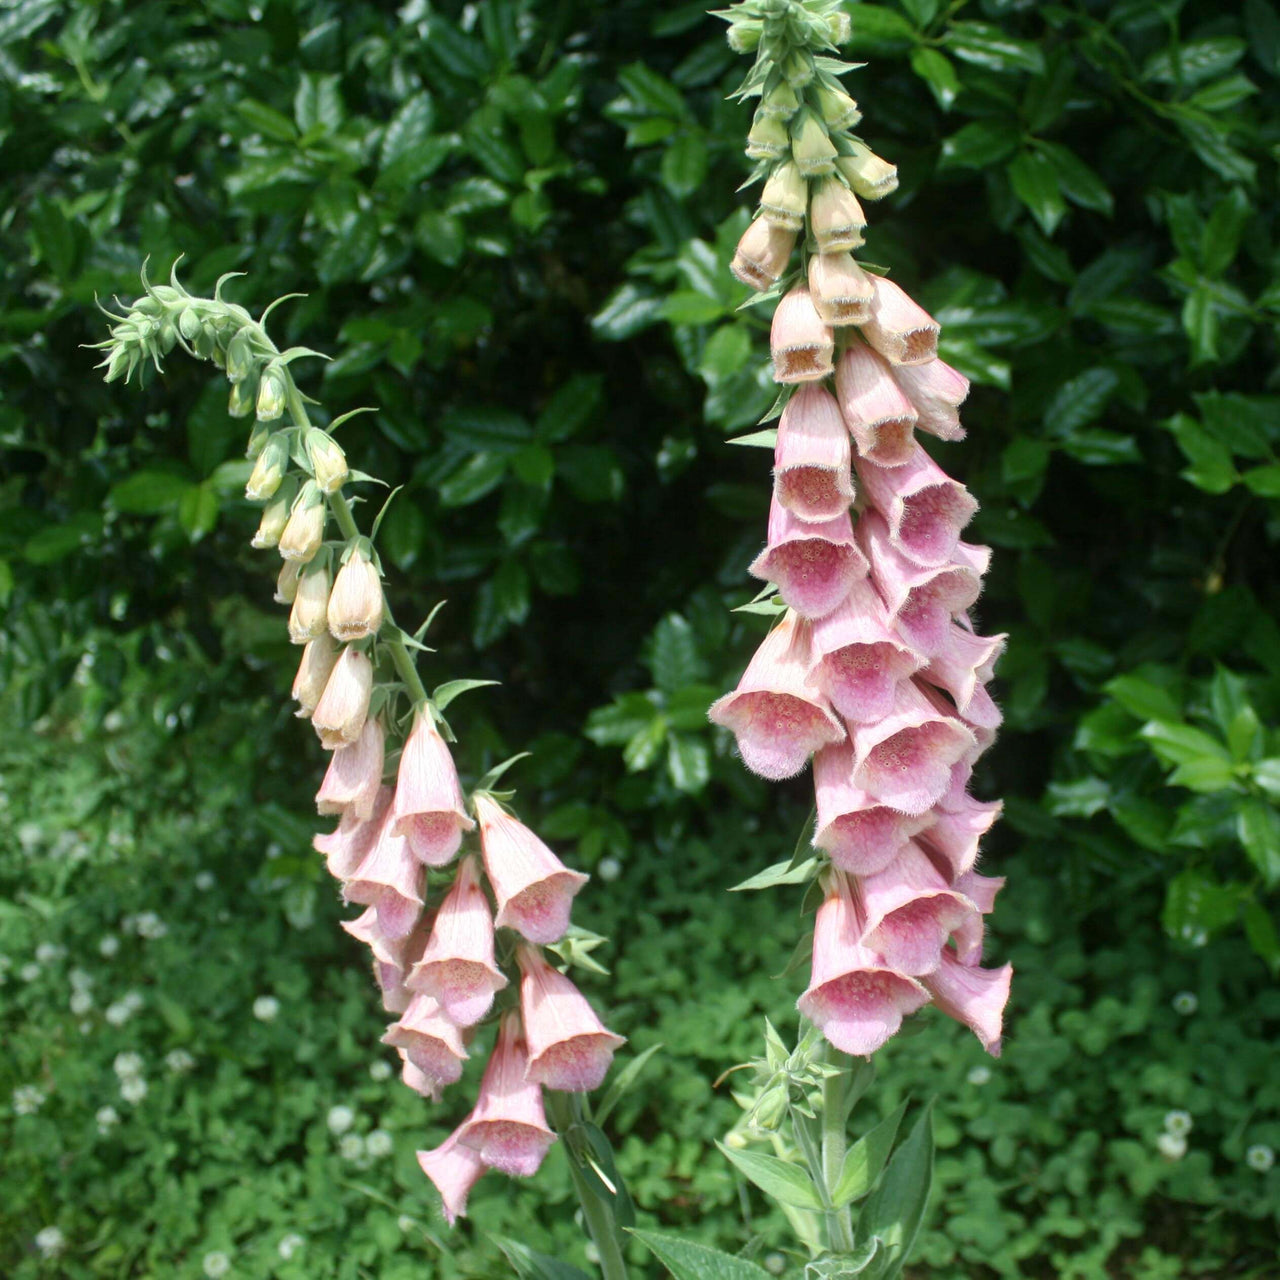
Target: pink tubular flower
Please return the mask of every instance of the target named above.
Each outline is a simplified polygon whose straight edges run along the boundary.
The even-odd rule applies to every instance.
[[[867,343],[894,365],[920,365],[937,357],[937,340],[940,327],[936,321],[907,295],[900,287],[883,277],[873,277],[875,293],[871,306],[871,316],[860,328]]]
[[[950,935],[978,912],[975,904],[951,887],[916,843],[909,842],[892,864],[876,874],[860,878],[853,889],[863,931],[860,944],[881,957],[883,963],[899,972],[917,977],[933,972],[940,963],[941,952]]]
[[[864,243],[865,215],[854,193],[836,178],[830,177],[817,184],[810,205],[810,230],[822,255],[841,252],[860,247]]]
[[[376,798],[381,788],[384,753],[384,734],[380,722],[368,718],[356,742],[335,750],[316,798],[317,812],[322,815],[344,814],[351,808],[359,819],[367,818],[372,814]]]
[[[844,516],[853,501],[849,436],[834,398],[820,385],[807,385],[799,389],[783,411],[779,425],[775,453],[775,491],[778,501],[802,521],[824,522]]]
[[[814,757],[817,818],[813,843],[828,853],[834,865],[844,871],[860,875],[873,874],[887,866],[896,858],[910,839],[924,830],[936,814],[906,815],[884,805],[853,785],[854,756],[850,744],[842,743],[822,748]]]
[[[459,1141],[460,1130],[455,1130],[440,1146],[431,1150],[418,1150],[416,1154],[420,1167],[439,1192],[447,1222],[453,1226],[458,1218],[466,1215],[466,1204],[470,1191],[485,1171],[485,1165],[477,1153]]]
[[[313,714],[320,700],[337,660],[337,648],[327,634],[307,643],[304,649],[290,695],[300,704],[296,715],[301,718],[308,718]]]
[[[508,980],[494,962],[494,925],[475,859],[468,856],[461,863],[453,886],[440,906],[427,946],[407,979],[408,988],[434,996],[448,1017],[459,1026],[470,1026],[489,1013],[495,992],[506,986]]]
[[[392,1024],[380,1041],[402,1050],[409,1061],[440,1088],[456,1083],[461,1077],[463,1063],[468,1057],[459,1028],[447,1018],[435,1000],[428,996],[420,994],[414,996],[397,1023]]]
[[[313,847],[325,856],[329,873],[339,880],[349,879],[372,849],[382,829],[383,820],[392,795],[390,787],[381,787],[375,795],[371,812],[367,818],[362,818],[353,805],[342,813],[338,826],[333,832],[318,834],[313,839]]]
[[[866,558],[853,540],[851,520],[847,512],[833,519],[817,523],[805,523],[779,501],[776,491],[770,509],[767,546],[749,567],[749,573],[758,578],[774,582],[784,602],[803,618],[814,619],[830,613],[845,597],[854,581],[867,575]]]
[[[953,557],[961,531],[977,511],[978,504],[961,484],[945,474],[917,444],[908,460],[901,466],[886,468],[862,461],[857,465],[858,474],[868,498],[886,519],[891,543],[903,556],[921,566],[935,568],[947,564]]]
[[[808,284],[815,306],[821,319],[830,326],[837,327],[864,323],[870,317],[870,305],[875,291],[870,278],[847,252],[816,254],[810,257],[808,271]]]
[[[430,867],[446,866],[459,849],[463,833],[476,825],[466,811],[465,802],[451,754],[430,713],[420,711],[403,749],[398,772],[393,809],[394,833],[406,838],[414,855]]]
[[[599,1087],[607,1073],[614,1053],[626,1040],[607,1030],[571,980],[551,966],[536,947],[520,946],[516,955],[522,972],[521,1009],[529,1057],[526,1078],[556,1091],[587,1092]]]
[[[401,1048],[396,1050],[402,1062],[401,1081],[409,1088],[431,1101],[436,1102],[440,1100],[443,1090],[436,1080],[414,1064],[407,1055],[405,1050]]]
[[[990,637],[981,637],[964,627],[953,623],[947,628],[945,644],[932,655],[922,674],[924,680],[945,690],[952,698],[961,714],[966,716],[980,686],[992,678],[995,664],[1004,650],[1008,635],[1002,634]],[[979,695],[976,714],[989,716],[990,712]]]
[[[345,646],[339,656],[311,718],[322,746],[329,751],[352,744],[359,739],[367,716],[372,688],[373,668],[368,656],[350,646]]]
[[[893,708],[896,685],[919,670],[924,660],[899,638],[888,625],[884,607],[873,585],[865,579],[852,584],[848,597],[834,612],[812,624],[814,664],[806,681],[824,693],[842,716],[854,723],[872,723],[889,715]]]
[[[825,745],[843,740],[845,732],[824,698],[805,684],[810,665],[809,642],[804,628],[791,613],[764,638],[734,691],[718,699],[708,711],[709,720],[734,732],[743,762],[755,773],[774,781],[798,774],[812,753]]]
[[[950,785],[952,767],[977,744],[973,732],[959,720],[941,713],[910,679],[896,685],[894,710],[877,724],[851,726],[855,763],[853,782],[885,805],[908,814],[921,814],[935,806]]]
[[[969,380],[948,364],[938,358],[919,365],[900,365],[894,368],[893,375],[899,386],[916,410],[918,428],[946,441],[961,441],[966,434],[959,420],[958,406],[966,399],[970,387]]]
[[[844,350],[837,364],[835,379],[841,414],[856,443],[860,458],[882,467],[897,467],[908,463],[915,450],[914,431],[917,415],[911,403],[898,386],[886,362],[865,343],[854,340]]]
[[[945,951],[938,969],[923,980],[934,1001],[945,1014],[970,1027],[991,1056],[999,1057],[1001,1052],[1003,1014],[1009,995],[1013,968],[1009,963],[994,971],[964,964]]]
[[[546,1125],[540,1085],[528,1078],[529,1057],[518,1014],[509,1010],[500,1023],[497,1043],[482,1078],[476,1106],[458,1132],[458,1141],[476,1151],[483,1163],[511,1176],[533,1176],[557,1135]]]
[[[904,1016],[914,1012],[928,1002],[928,995],[921,983],[886,966],[859,943],[860,926],[845,875],[833,871],[828,880],[827,897],[819,909],[815,925],[810,985],[797,1002],[798,1011],[813,1022],[836,1048],[853,1055],[868,1057],[899,1030]]]
[[[394,809],[388,808],[371,849],[343,886],[343,900],[376,908],[379,928],[391,938],[407,937],[418,920],[424,904],[425,868],[412,854],[403,838],[392,834]]]
[[[589,878],[584,874],[569,870],[530,829],[503,810],[496,800],[484,793],[476,793],[475,799],[485,869],[497,902],[497,926],[514,928],[528,941],[545,945],[560,939],[568,927],[572,900]]]
[[[954,879],[952,887],[973,902],[978,909],[977,913],[970,914],[953,933],[952,940],[955,944],[957,957],[963,965],[974,966],[981,961],[985,932],[984,917],[993,911],[996,897],[1005,884],[1005,877],[990,877],[970,871]]]
[[[983,576],[990,561],[990,549],[958,541],[947,564],[927,569],[906,558],[891,542],[889,528],[880,514],[868,509],[858,521],[859,542],[870,564],[871,577],[886,605],[889,622],[914,649],[929,656],[944,649],[951,617],[972,607],[981,593]]]
[[[341,922],[341,927],[351,936],[369,946],[373,960],[373,973],[382,995],[384,1010],[399,1014],[406,1010],[414,994],[405,984],[407,969],[423,951],[429,927],[429,917],[424,914],[408,937],[393,937],[383,931],[375,907],[369,907],[357,919]]]
[[[788,384],[821,380],[833,371],[834,335],[821,318],[806,285],[797,285],[782,298],[774,313],[771,330],[771,349],[776,383]]]
[[[757,291],[767,291],[784,273],[795,246],[796,232],[773,225],[765,217],[759,217],[750,225],[739,241],[730,269],[738,280]]]
[[[952,881],[972,870],[978,856],[980,840],[997,820],[1003,808],[1002,801],[981,802],[965,794],[960,805],[952,811],[936,807],[926,815],[931,824],[920,835],[921,844],[944,860]]]

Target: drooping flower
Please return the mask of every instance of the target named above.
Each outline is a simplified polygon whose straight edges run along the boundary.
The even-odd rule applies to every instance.
[[[375,634],[381,626],[384,612],[384,603],[380,575],[367,554],[357,548],[339,570],[327,600],[327,626],[336,639],[347,642]]]
[[[978,636],[965,627],[953,623],[946,630],[945,643],[930,656],[929,663],[921,674],[924,680],[945,690],[952,698],[959,712],[966,717],[977,695],[975,710],[983,723],[991,713],[978,689],[992,678],[995,664],[1004,650],[1008,635],[1002,634],[989,637]]]
[[[608,1071],[614,1052],[626,1041],[606,1028],[570,979],[552,967],[537,948],[521,945],[516,953],[522,974],[521,1009],[529,1058],[527,1078],[554,1090],[587,1092],[599,1087]]]
[[[898,178],[896,166],[884,160],[855,138],[845,138],[843,143],[849,150],[836,161],[837,168],[857,194],[863,198],[874,201],[884,198],[898,188]]]
[[[763,640],[734,691],[718,699],[707,712],[712,722],[733,731],[745,765],[763,777],[778,780],[797,774],[816,750],[844,739],[845,732],[823,695],[806,683],[811,664],[808,633],[796,617],[789,613]]]
[[[447,745],[428,712],[420,712],[406,742],[400,761],[393,807],[395,832],[407,839],[414,855],[431,867],[445,866],[459,850],[463,833],[474,828],[474,820],[468,815],[457,772]]]
[[[531,830],[506,812],[493,798],[480,791],[475,798],[485,870],[497,902],[496,925],[513,928],[531,943],[547,944],[559,940],[568,928],[572,900],[589,878],[584,874],[569,870]]]
[[[1012,976],[1012,965],[1006,964],[994,970],[963,964],[949,952],[944,951],[938,968],[922,980],[936,1004],[947,1015],[970,1027],[991,1056],[999,1057],[1001,1052],[1003,1015],[1009,996]]]
[[[981,802],[966,794],[958,807],[951,809],[935,808],[926,815],[930,825],[920,835],[921,843],[945,860],[952,878],[961,876],[972,869],[978,857],[979,842],[1000,815],[1004,804],[1000,801]]]
[[[914,432],[917,414],[910,400],[904,395],[883,359],[864,343],[853,339],[842,353],[836,367],[835,381],[840,411],[855,442],[860,457],[880,467],[899,467],[909,461],[915,449]]]
[[[936,358],[939,324],[899,287],[885,277],[877,276],[874,280],[875,293],[871,305],[869,318],[860,328],[865,341],[893,365],[912,365],[923,364]]]
[[[316,798],[317,811],[321,814],[342,814],[352,808],[359,819],[371,816],[381,787],[384,758],[385,738],[382,726],[376,718],[368,718],[356,742],[335,750]]]
[[[358,741],[368,713],[373,680],[373,668],[369,658],[359,650],[347,645],[342,650],[326,683],[324,691],[311,716],[311,721],[325,750],[334,750]]]
[[[823,522],[838,518],[847,511],[854,498],[851,474],[851,454],[849,437],[835,400],[826,390],[816,385],[807,385],[800,388],[784,409],[779,425],[775,454],[775,489],[779,503],[790,510],[802,521]]]
[[[853,582],[865,576],[868,568],[865,556],[854,541],[850,518],[847,511],[830,520],[806,523],[780,502],[776,490],[770,509],[767,546],[748,568],[754,577],[773,582],[784,602],[804,619],[819,618],[833,611],[847,595]]]
[[[416,1155],[421,1168],[440,1194],[446,1219],[451,1227],[459,1217],[465,1216],[467,1201],[470,1191],[485,1171],[485,1166],[477,1152],[459,1142],[460,1129],[450,1134],[440,1146],[430,1150],[418,1150]]]
[[[963,439],[966,433],[960,424],[958,409],[968,395],[970,381],[948,364],[938,358],[919,365],[898,365],[893,370],[893,377],[915,409],[918,428],[950,442]]]
[[[851,190],[835,177],[828,177],[818,184],[812,198],[810,213],[810,228],[820,254],[826,254],[842,252],[860,247],[864,242],[863,232],[866,226],[866,219],[858,200]]]
[[[382,1042],[402,1050],[410,1062],[440,1089],[460,1080],[464,1060],[468,1057],[459,1028],[449,1019],[436,1001],[428,995],[417,994],[397,1022],[392,1024],[382,1038]]]
[[[801,383],[821,380],[833,371],[834,336],[832,330],[821,318],[806,285],[796,285],[781,300],[774,314],[771,330],[771,346],[774,380],[783,384]]]
[[[778,227],[764,217],[759,217],[747,228],[739,242],[731,266],[732,272],[741,282],[758,291],[769,290],[785,272],[795,246],[796,236],[794,231]]]
[[[313,714],[323,694],[338,658],[337,648],[326,632],[305,645],[292,688],[291,695],[299,705],[297,716],[307,718]]]
[[[870,278],[846,251],[815,254],[809,258],[808,283],[815,307],[824,323],[834,327],[862,324],[869,318],[874,288]]]
[[[333,832],[317,834],[313,839],[313,847],[326,857],[328,872],[339,880],[349,879],[369,853],[382,830],[384,816],[390,804],[392,792],[390,787],[380,787],[375,794],[368,817],[362,817],[354,804],[343,810],[338,826]]]
[[[376,908],[380,930],[392,937],[405,937],[410,933],[418,919],[424,905],[425,867],[412,854],[405,839],[393,833],[393,806],[384,815],[369,852],[343,885],[343,900]]]
[[[330,582],[327,568],[308,564],[299,575],[297,592],[293,601],[288,626],[291,644],[302,645],[323,636],[328,629],[326,614],[330,595]]]

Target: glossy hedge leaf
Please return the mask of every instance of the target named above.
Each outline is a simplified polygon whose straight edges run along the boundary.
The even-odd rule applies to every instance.
[[[178,521],[192,542],[197,542],[214,529],[217,523],[219,511],[219,498],[210,483],[189,485],[178,501]]]
[[[1177,764],[1190,763],[1204,758],[1213,759],[1229,763],[1231,758],[1226,747],[1221,741],[1205,732],[1188,725],[1161,720],[1153,720],[1141,727],[1140,734],[1150,745],[1153,751],[1167,762]]]
[[[113,486],[108,495],[109,504],[121,513],[143,515],[156,515],[173,508],[190,486],[190,481],[185,477],[169,472],[154,470],[144,470],[135,473]]]
[[[628,283],[620,286],[610,297],[602,308],[592,319],[592,327],[601,337],[611,341],[620,341],[630,337],[660,318],[663,300],[640,286]]]
[[[1251,51],[1261,66],[1274,77],[1280,77],[1280,16],[1267,0],[1244,0],[1244,20]]]
[[[1269,889],[1280,883],[1280,813],[1264,801],[1251,798],[1241,802],[1236,819],[1238,837],[1249,858],[1262,877],[1264,885]]]
[[[314,130],[332,133],[343,122],[344,114],[339,88],[340,77],[335,74],[323,74],[303,72],[294,100],[295,118],[299,129],[304,135]]]
[[[571,377],[553,394],[535,423],[534,432],[537,438],[546,443],[559,443],[577,433],[589,420],[602,400],[604,379],[601,374],[579,374]]]
[[[1174,436],[1180,448],[1192,465],[1181,473],[1191,484],[1210,493],[1225,493],[1239,479],[1230,451],[1213,438],[1190,415],[1179,413],[1163,424]]]
[[[402,103],[384,130],[379,151],[379,165],[382,170],[393,168],[417,152],[428,139],[434,122],[434,101],[430,91],[422,90]]]
[[[706,742],[700,738],[669,732],[668,737],[668,755],[667,762],[668,774],[674,787],[687,794],[696,794],[704,788],[710,779],[710,753]]]
[[[718,1141],[717,1148],[741,1173],[770,1197],[781,1203],[802,1209],[821,1210],[824,1205],[809,1173],[801,1166],[764,1153],[733,1149]]]
[[[724,1253],[708,1246],[665,1233],[634,1229],[629,1233],[643,1243],[671,1273],[675,1280],[770,1280],[770,1273],[752,1262]]]
[[[512,452],[529,440],[533,433],[528,423],[518,414],[491,406],[468,406],[450,410],[441,420],[441,428],[450,440],[471,449],[485,449],[497,452]]]
[[[611,705],[593,710],[589,715],[583,731],[586,737],[599,745],[622,745],[638,733],[646,729],[657,714],[657,708],[643,693],[634,692],[618,696]]]
[[[1032,214],[1046,235],[1052,235],[1063,217],[1066,209],[1056,168],[1050,159],[1040,151],[1024,150],[1009,164],[1008,173],[1014,193]]]
[[[916,32],[910,21],[902,14],[894,9],[883,6],[860,3],[849,11],[852,22],[852,34],[850,47],[859,51],[879,50],[890,51],[901,47],[904,42],[915,42]]]
[[[1103,687],[1104,691],[1117,701],[1127,712],[1142,720],[1158,720],[1175,722],[1181,718],[1181,709],[1174,697],[1165,687],[1136,675],[1121,675],[1107,682]]]
[[[924,80],[944,111],[949,110],[961,90],[960,80],[952,63],[937,49],[921,46],[912,51],[910,61],[913,71]]]
[[[1096,420],[1119,385],[1119,376],[1114,370],[1106,367],[1095,367],[1077,375],[1061,385],[1045,409],[1044,422],[1046,431],[1053,436],[1070,436],[1078,429]]]
[[[1110,191],[1097,173],[1077,155],[1066,147],[1056,143],[1040,142],[1038,146],[1040,153],[1047,157],[1055,172],[1061,190],[1072,202],[1110,217],[1114,209],[1114,199]]]
[[[466,506],[478,501],[494,490],[502,482],[507,470],[507,459],[499,453],[480,452],[472,455],[462,466],[439,485],[438,492],[441,505],[447,508]]]
[[[1152,54],[1142,68],[1142,80],[1175,84],[1193,84],[1219,76],[1234,66],[1243,55],[1247,47],[1244,40],[1234,36],[1222,36],[1182,44],[1172,43]]]
[[[1241,898],[1241,887],[1234,884],[1221,884],[1199,869],[1189,868],[1178,875],[1170,882],[1162,915],[1163,926],[1170,935],[1189,945],[1202,946],[1211,937],[1234,922],[1238,914]]]
[[[649,647],[648,663],[656,686],[662,693],[670,695],[702,679],[706,673],[706,666],[699,654],[695,635],[687,620],[678,614],[669,614],[660,621],[654,630]]]
[[[1265,905],[1255,899],[1244,904],[1242,916],[1246,937],[1252,949],[1268,966],[1274,975],[1280,971],[1280,937],[1274,920]]]
[[[991,24],[975,22],[956,22],[951,24],[944,38],[944,44],[957,58],[992,71],[1001,72],[1024,71],[1041,75],[1044,70],[1044,57],[1039,47],[1030,42],[1008,36],[1001,28]]]
[[[706,176],[708,161],[707,145],[701,133],[690,130],[683,133],[675,139],[663,154],[660,169],[663,181],[672,194],[679,198],[688,197],[700,188]]]
[[[1019,127],[1012,121],[995,119],[977,122],[965,126],[944,140],[941,147],[939,168],[956,167],[985,169],[1007,158],[1016,150],[1019,139]]]

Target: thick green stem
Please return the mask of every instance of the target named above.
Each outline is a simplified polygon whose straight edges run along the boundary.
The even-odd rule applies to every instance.
[[[833,1192],[839,1182],[847,1147],[846,1125],[847,1093],[850,1082],[851,1062],[843,1055],[828,1049],[828,1059],[841,1067],[839,1074],[826,1078],[823,1085],[822,1169],[828,1195]],[[849,1253],[854,1247],[851,1209],[847,1206],[829,1209],[826,1214],[828,1246],[832,1253]]]
[[[574,1151],[568,1147],[568,1132],[581,1117],[581,1102],[577,1096],[548,1091],[545,1095],[547,1111],[553,1127],[566,1143],[566,1153],[572,1179],[589,1233],[597,1251],[603,1280],[628,1280],[628,1272],[623,1253],[623,1242],[618,1234],[611,1206],[599,1196],[586,1177]]]

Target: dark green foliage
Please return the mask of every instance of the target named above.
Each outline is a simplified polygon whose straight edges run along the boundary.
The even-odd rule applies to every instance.
[[[789,855],[808,799],[749,779],[702,715],[742,669],[762,620],[728,611],[754,594],[745,566],[763,538],[768,455],[724,446],[770,407],[762,323],[725,267],[747,215],[746,109],[725,99],[743,70],[699,5],[484,0],[479,6],[219,0],[197,5],[17,1],[0,11],[0,601],[4,720],[0,950],[13,960],[0,995],[1,1272],[18,1276],[199,1276],[203,1253],[226,1248],[243,1275],[509,1275],[491,1232],[585,1267],[560,1157],[527,1188],[482,1182],[471,1226],[449,1235],[411,1158],[464,1104],[429,1112],[405,1089],[367,1082],[381,1017],[306,842],[321,753],[283,709],[292,663],[265,556],[249,551],[242,424],[227,417],[224,379],[181,360],[142,396],[100,383],[81,345],[104,335],[93,295],[134,297],[142,254],[204,291],[228,269],[251,274],[227,293],[255,311],[292,289],[275,330],[338,358],[298,369],[332,412],[378,405],[340,430],[353,464],[400,486],[378,538],[398,615],[411,627],[444,595],[424,679],[501,678],[452,713],[468,778],[531,745],[508,779],[565,859],[596,873],[577,918],[615,939],[594,992],[636,1051],[665,1043],[608,1121],[643,1229],[676,1234],[761,1258],[787,1240],[781,1217],[744,1217],[735,1175],[713,1146],[738,1115],[715,1076],[757,1053],[764,1013],[787,1026],[802,973],[776,981],[803,930],[792,888],[728,896],[725,889]],[[1250,1143],[1280,1144],[1274,1071],[1280,654],[1274,558],[1280,523],[1276,166],[1280,17],[1269,3],[850,5],[864,137],[901,168],[903,189],[869,211],[868,252],[944,323],[943,354],[974,379],[965,440],[937,456],[984,504],[972,534],[997,550],[980,626],[1012,636],[998,679],[1007,725],[977,784],[1008,804],[985,865],[1011,882],[993,920],[992,953],[1018,969],[1006,1055],[982,1084],[980,1047],[936,1016],[892,1048],[856,1133],[905,1099],[936,1097],[937,1184],[918,1255],[937,1277],[1273,1275],[1280,1183],[1243,1162]],[[323,1117],[353,1097],[396,1136],[396,1155],[362,1170],[342,1161]],[[135,1021],[80,1034],[65,974],[93,971],[100,1008],[134,988],[147,998]],[[128,941],[109,966],[93,948],[124,916],[153,910],[170,926],[165,939]],[[147,1058],[153,1092],[134,1110],[121,1103],[112,1059],[130,1048]],[[1154,1146],[1167,1110],[1194,1116],[1186,1157],[1171,1163]],[[71,1242],[61,1261],[40,1264],[30,1240],[55,1222]],[[189,1045],[198,1065],[182,1088],[163,1077],[163,1054]],[[17,976],[43,940],[69,949],[30,983]],[[50,1095],[37,1115],[14,1116],[11,1090],[35,1082]],[[255,1021],[251,1001],[269,990],[282,1000],[277,1023]],[[92,1117],[110,1102],[128,1122],[101,1140]],[[275,1247],[289,1229],[309,1237],[289,1264]]]

